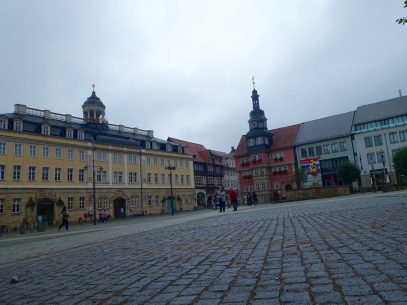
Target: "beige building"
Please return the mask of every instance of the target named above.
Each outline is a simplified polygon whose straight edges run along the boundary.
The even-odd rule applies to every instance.
[[[168,213],[195,209],[195,197],[192,156],[186,153],[184,147],[167,141],[155,138],[152,131],[110,124],[105,119],[105,107],[94,91],[82,106],[83,118],[74,117],[68,114],[59,114],[44,110],[40,110],[17,104],[13,113],[0,114],[0,225],[3,231],[15,228],[22,224],[35,225],[39,219],[51,225],[61,223],[61,208],[66,205],[72,223],[85,219],[84,214],[97,215],[103,211],[115,218],[128,217],[139,215]]]

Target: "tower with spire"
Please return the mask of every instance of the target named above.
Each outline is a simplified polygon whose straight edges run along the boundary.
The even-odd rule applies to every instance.
[[[250,152],[258,152],[262,151],[269,150],[272,144],[272,136],[271,132],[267,128],[267,119],[265,116],[264,111],[260,108],[259,97],[258,93],[255,87],[254,77],[252,78],[253,88],[251,97],[253,109],[250,111],[249,126],[249,130],[246,135],[247,149]]]

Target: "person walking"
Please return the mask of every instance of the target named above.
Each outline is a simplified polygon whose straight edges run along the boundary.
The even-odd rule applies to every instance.
[[[257,205],[257,196],[256,192],[253,192],[252,197],[254,206],[255,205]]]
[[[237,194],[235,190],[231,188],[229,192],[230,201],[233,207],[233,210],[236,211],[237,211]]]
[[[218,194],[218,198],[219,202],[220,210],[219,212],[225,212],[226,196],[225,192],[223,187],[221,187]]]
[[[69,215],[66,210],[66,206],[64,204],[62,211],[61,210],[62,218],[62,223],[59,227],[59,232],[64,225],[65,225],[67,231],[68,231],[69,223],[68,218],[69,220]]]

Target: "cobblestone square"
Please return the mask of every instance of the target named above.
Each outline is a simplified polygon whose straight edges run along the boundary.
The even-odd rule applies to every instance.
[[[7,304],[350,304],[377,304],[396,305],[407,304],[407,192],[352,196],[321,200],[262,205],[240,208],[237,213],[228,208],[226,213],[204,211],[171,217],[136,219],[125,223],[91,227],[87,231],[75,226],[70,233],[58,232],[32,238],[27,236],[11,239],[0,239],[0,304]],[[11,285],[10,277],[19,275],[19,282]]]

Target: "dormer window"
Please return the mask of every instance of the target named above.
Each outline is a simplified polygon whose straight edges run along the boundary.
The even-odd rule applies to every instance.
[[[166,144],[166,151],[170,152],[172,149],[171,145],[170,144]]]
[[[18,119],[14,120],[14,125],[13,127],[14,131],[23,131],[23,121]]]
[[[146,144],[146,149],[151,149],[151,142],[147,141],[144,143],[146,143],[145,146]]]
[[[78,130],[77,135],[77,139],[80,140],[84,140],[84,131],[80,130]]]
[[[183,151],[182,146],[178,146],[178,153],[182,153]]]
[[[66,131],[66,137],[69,138],[73,138],[74,136],[74,130],[72,128],[68,128]]]
[[[0,129],[8,129],[8,119],[6,118],[0,118]]]
[[[46,124],[43,124],[42,127],[42,135],[48,135],[49,137],[50,133],[50,125]]]

